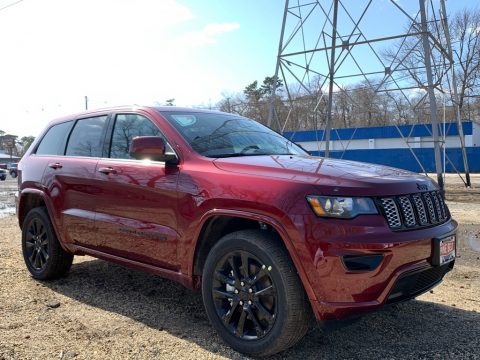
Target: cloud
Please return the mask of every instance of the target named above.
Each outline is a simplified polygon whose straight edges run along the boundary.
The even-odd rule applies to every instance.
[[[199,47],[207,45],[216,43],[218,36],[228,32],[234,31],[240,27],[239,23],[233,22],[235,23],[209,23],[201,30],[188,32],[176,39],[175,41],[183,46],[194,47]]]
[[[216,68],[199,60],[208,49],[203,48],[217,43],[222,36],[239,28],[239,23],[218,22],[202,23],[190,9],[176,0],[45,0],[23,2],[0,13],[0,34],[9,34],[0,38],[0,48],[4,55],[0,60],[0,95],[3,105],[0,109],[0,129],[20,135],[36,135],[50,118],[83,110],[84,106],[84,96],[88,95],[90,108],[118,104],[159,102],[175,97],[177,105],[188,105],[197,104],[210,98],[215,99],[224,86],[222,78]]]

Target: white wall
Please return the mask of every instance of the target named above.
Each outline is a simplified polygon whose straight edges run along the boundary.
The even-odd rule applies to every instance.
[[[344,150],[345,148],[349,150],[368,149],[380,149],[403,148],[433,148],[433,137],[413,137],[411,138],[391,138],[363,139],[353,140],[331,141],[330,150]],[[314,141],[308,142],[299,142],[307,151],[325,151],[325,142],[323,141],[318,144]],[[445,144],[447,148],[453,148],[460,147],[460,140],[458,136],[448,136],[445,140]],[[474,135],[469,135],[465,136],[466,146],[471,146],[474,144],[475,132]],[[480,127],[477,126],[477,141],[475,146],[480,146]]]

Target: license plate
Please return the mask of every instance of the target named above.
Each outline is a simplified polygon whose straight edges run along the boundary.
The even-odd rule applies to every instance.
[[[450,262],[454,260],[456,255],[456,239],[455,234],[446,238],[440,239],[434,239],[433,255],[432,262],[433,265],[440,266],[446,263]]]

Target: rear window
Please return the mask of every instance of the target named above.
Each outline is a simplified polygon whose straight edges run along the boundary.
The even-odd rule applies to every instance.
[[[50,128],[42,139],[35,152],[38,155],[63,155],[65,148],[66,139],[71,128],[73,124],[73,120],[55,125]]]
[[[66,152],[67,157],[68,156],[101,157],[103,150],[103,141],[105,133],[105,127],[107,120],[107,115],[97,117],[82,119],[77,121],[68,141]]]

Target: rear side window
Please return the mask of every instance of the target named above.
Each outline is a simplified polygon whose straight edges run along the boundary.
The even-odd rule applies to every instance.
[[[55,125],[49,129],[41,141],[36,150],[36,154],[41,155],[63,155],[65,147],[66,139],[71,128],[73,124],[73,120]]]
[[[116,118],[112,136],[110,154],[110,158],[125,159],[129,159],[133,158],[129,154],[129,148],[132,139],[137,136],[158,136],[163,138],[166,140],[154,123],[144,116],[135,114],[118,114]],[[174,152],[167,143],[167,152]]]
[[[107,121],[107,116],[100,116],[91,118],[81,119],[77,121],[73,129],[67,144],[66,155],[71,156],[100,157],[102,156],[103,143],[105,126]]]

